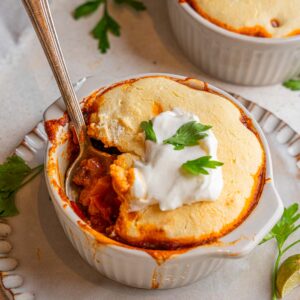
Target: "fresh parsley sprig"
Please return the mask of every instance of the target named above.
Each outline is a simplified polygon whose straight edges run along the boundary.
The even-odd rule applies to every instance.
[[[154,142],[158,141],[157,140],[156,135],[153,128],[153,124],[151,120],[147,121],[145,121],[141,122],[140,127],[144,130],[145,134],[145,138],[146,140],[150,140]]]
[[[300,89],[300,79],[292,79],[285,81],[283,84],[285,87],[293,91],[299,91]]]
[[[108,7],[108,0],[90,0],[78,6],[74,11],[73,15],[76,20],[80,19],[80,18],[88,16],[97,11],[97,10],[103,3],[104,7],[102,17],[96,25],[91,32],[94,38],[98,40],[98,47],[101,53],[106,53],[110,46],[108,35],[109,32],[118,37],[121,33],[120,26],[116,20],[109,14]],[[124,4],[129,6],[138,11],[141,11],[146,9],[145,5],[142,2],[134,0],[114,0],[115,3],[122,5]]]
[[[296,241],[285,247],[284,248],[285,243],[290,236],[300,228],[300,224],[296,222],[300,219],[299,206],[296,202],[287,208],[285,208],[282,217],[272,229],[265,237],[260,244],[262,244],[270,240],[275,239],[277,243],[278,252],[273,271],[272,276],[272,299],[275,300],[277,299],[276,286],[276,280],[278,272],[280,262],[283,255],[290,249],[296,245],[300,243],[300,239]]]
[[[188,173],[192,175],[198,175],[202,174],[205,175],[209,175],[209,172],[205,169],[215,169],[223,165],[223,163],[218,161],[211,160],[212,156],[203,156],[199,158],[194,160],[190,160],[183,164],[182,163],[181,169]]]
[[[7,158],[7,159],[4,163],[0,165],[0,217],[9,217],[18,214],[18,211],[15,205],[15,196],[18,190],[19,190],[25,185],[38,175],[43,169],[43,165],[40,165],[32,169],[27,165],[23,159],[15,155],[12,156]]]
[[[110,45],[108,37],[108,32],[110,32],[114,35],[116,36],[120,36],[120,25],[112,18],[108,12],[107,5],[107,1],[105,0],[104,3],[104,8],[103,15],[99,22],[97,24],[92,31],[92,34],[94,38],[99,40],[98,47],[100,49],[101,53],[105,53],[110,47]]]
[[[193,146],[197,145],[199,140],[204,138],[208,135],[207,134],[203,132],[208,130],[213,126],[205,125],[204,125],[195,121],[190,121],[179,128],[173,136],[163,141],[164,144],[170,144],[174,146],[174,150],[182,150],[184,147],[189,146]]]

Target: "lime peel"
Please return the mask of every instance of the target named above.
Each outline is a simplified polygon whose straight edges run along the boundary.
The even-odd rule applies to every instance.
[[[296,254],[296,255],[291,256],[284,261],[281,265],[278,271],[276,282],[277,291],[280,298],[282,298],[296,287],[300,286],[300,254]]]

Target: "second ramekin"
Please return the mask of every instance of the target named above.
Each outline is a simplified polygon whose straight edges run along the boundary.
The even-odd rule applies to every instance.
[[[227,259],[241,257],[249,253],[262,239],[270,230],[279,219],[283,211],[283,206],[279,196],[274,186],[270,153],[267,142],[258,124],[247,110],[234,98],[218,88],[208,85],[209,89],[225,96],[235,103],[250,117],[260,137],[266,153],[266,176],[269,180],[265,184],[258,204],[244,222],[231,232],[220,239],[218,243],[181,250],[169,251],[165,250],[148,250],[132,247],[115,241],[94,230],[83,220],[76,213],[64,192],[64,178],[69,163],[68,159],[69,125],[67,121],[56,121],[64,116],[65,110],[62,101],[58,101],[48,108],[45,114],[45,121],[50,121],[56,130],[48,143],[45,161],[45,173],[47,186],[57,215],[66,235],[83,258],[94,268],[107,277],[124,284],[135,287],[151,289],[163,289],[179,287],[196,281],[215,271]],[[82,99],[100,88],[101,79],[97,77],[86,78],[79,83],[78,99]],[[119,80],[119,82],[127,79],[161,75],[188,80],[192,80],[181,76],[169,74],[142,74]],[[113,81],[105,84],[101,88],[106,88],[118,82]]]
[[[190,59],[194,63],[205,72],[221,80],[237,84],[257,86],[281,83],[288,79],[300,74],[300,36],[284,38],[259,38],[235,33],[224,29],[208,21],[195,11],[188,3],[177,0],[168,0],[168,9],[172,27],[175,35],[182,49]]]

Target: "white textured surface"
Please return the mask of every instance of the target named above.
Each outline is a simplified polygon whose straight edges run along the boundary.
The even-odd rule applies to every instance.
[[[37,299],[99,299],[99,294],[104,299],[199,299],[210,300],[221,299],[236,300],[269,299],[269,279],[275,252],[274,244],[270,243],[260,247],[245,259],[230,261],[216,274],[188,287],[169,291],[146,291],[129,288],[118,284],[103,277],[89,267],[77,254],[65,237],[57,220],[51,203],[48,198],[44,183],[37,179],[29,186],[24,188],[17,198],[17,203],[22,214],[10,221],[14,230],[10,239],[13,245],[17,247],[12,250],[12,255],[22,260],[16,271],[26,278],[23,291],[33,291]],[[73,82],[87,74],[101,73],[104,79],[107,74],[118,77],[134,73],[164,71],[199,77],[220,86],[241,94],[269,109],[289,123],[296,130],[300,131],[300,101],[298,92],[291,92],[279,85],[271,87],[249,88],[223,84],[204,75],[187,60],[179,49],[171,32],[164,1],[158,0],[145,0],[149,11],[140,15],[124,9],[113,9],[113,13],[117,14],[123,29],[121,39],[112,38],[112,49],[106,56],[101,56],[96,49],[96,42],[87,34],[96,21],[96,16],[77,22],[70,17],[70,11],[81,0],[55,0],[53,4],[54,15],[65,53]],[[17,45],[4,57],[0,57],[0,93],[2,108],[0,112],[0,160],[10,153],[23,137],[42,117],[42,112],[59,94],[45,59],[32,31],[24,26],[24,34],[11,45]],[[279,147],[273,153],[275,164],[275,179],[281,183],[279,190],[284,196],[285,203],[291,203],[297,200],[295,192],[299,191],[299,181],[291,180],[295,173],[294,164],[286,158],[286,152]],[[21,1],[1,0],[1,4],[9,8],[18,5]],[[300,292],[296,290],[287,300],[297,300]],[[7,10],[3,11],[0,5],[1,22]],[[0,229],[4,235],[7,228]],[[26,299],[33,299],[29,293]]]

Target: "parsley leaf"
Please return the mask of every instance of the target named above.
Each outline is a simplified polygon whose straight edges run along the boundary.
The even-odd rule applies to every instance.
[[[190,121],[179,128],[173,136],[163,141],[165,145],[166,144],[171,144],[174,146],[174,150],[181,150],[186,146],[194,146],[198,144],[198,140],[205,138],[207,134],[202,132],[209,130],[212,126],[204,125],[195,121]]]
[[[265,237],[260,244],[262,244],[271,239],[275,238],[280,248],[281,248],[287,239],[294,231],[296,227],[295,224],[299,219],[300,218],[300,214],[298,212],[297,214],[298,208],[299,208],[297,202],[289,207],[284,209],[284,212],[281,218],[273,228]]]
[[[289,237],[291,235],[300,228],[300,224],[295,223],[300,219],[299,206],[296,202],[287,208],[285,208],[282,217],[272,229],[265,237],[260,244],[262,244],[270,240],[275,239],[277,243],[278,253],[275,263],[272,275],[272,279],[273,299],[277,299],[276,288],[276,280],[280,261],[283,255],[291,248],[296,245],[300,243],[300,239],[294,242],[288,246],[284,248],[285,243]]]
[[[190,160],[183,164],[182,164],[181,168],[188,173],[192,175],[198,175],[200,174],[207,175],[210,173],[205,169],[209,168],[211,169],[215,169],[218,167],[222,166],[223,164],[222,162],[216,161],[211,160],[211,156],[204,156],[194,160]]]
[[[291,79],[289,80],[284,82],[283,85],[287,88],[288,88],[293,91],[299,91],[300,89],[300,79]]]
[[[18,214],[18,211],[15,205],[15,193],[13,192],[11,193],[7,192],[0,192],[0,218],[2,217],[6,217],[13,216]]]
[[[8,192],[12,190],[16,189],[16,187],[20,185],[23,179],[29,174],[31,169],[27,166],[21,158],[17,156],[13,156],[7,158],[6,162],[1,165],[0,166],[0,191],[3,192]]]
[[[141,122],[140,127],[144,130],[145,134],[145,138],[146,140],[150,140],[154,142],[158,141],[157,140],[156,135],[153,129],[153,124],[151,120],[147,121],[149,122],[145,121]]]
[[[145,10],[146,8],[146,7],[142,2],[134,0],[116,0],[114,1],[118,4],[126,4],[130,6],[136,10],[139,11]]]
[[[111,48],[110,47],[110,44],[108,38],[108,33],[109,31],[115,35],[116,36],[120,36],[120,25],[109,15],[106,2],[105,3],[105,7],[103,15],[101,19],[97,24],[92,31],[92,35],[97,39],[99,40],[98,47],[100,49],[101,53],[106,53],[107,49]]]
[[[82,17],[88,16],[89,15],[96,11],[100,5],[101,4],[105,1],[103,0],[90,0],[77,7],[74,11],[73,15],[76,20]]]
[[[77,20],[81,18],[89,15],[93,13],[104,3],[104,7],[101,19],[98,22],[91,32],[93,37],[98,40],[98,48],[101,53],[106,53],[110,46],[108,34],[110,32],[116,36],[120,36],[120,26],[116,20],[109,14],[108,9],[108,0],[89,0],[80,5],[74,10],[73,17]],[[145,5],[142,2],[134,0],[115,0],[115,3],[120,4],[125,4],[130,6],[136,10],[139,11],[146,9]]]
[[[43,169],[43,164],[37,167],[32,169],[27,165],[23,159],[15,155],[7,158],[6,162],[0,165],[0,217],[7,217],[15,215],[19,212],[18,211],[15,205],[15,195],[18,190],[30,181],[40,173]]]

